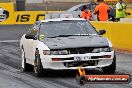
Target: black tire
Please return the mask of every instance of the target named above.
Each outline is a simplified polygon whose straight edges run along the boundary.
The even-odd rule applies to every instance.
[[[87,81],[86,77],[82,76],[79,76],[77,79],[77,83],[82,86],[83,85],[87,82]]]
[[[22,60],[23,67],[22,68],[22,72],[30,71],[29,70],[29,64],[26,63],[26,61],[24,49],[22,49],[22,56],[23,54],[22,58],[23,62]]]
[[[107,74],[111,74],[115,73],[116,69],[116,55],[114,55],[113,61],[111,65],[107,66],[102,68],[103,72],[103,73]]]
[[[40,77],[43,76],[43,71],[44,71],[41,61],[40,56],[38,50],[37,50],[35,54],[34,69],[34,72],[36,77]]]

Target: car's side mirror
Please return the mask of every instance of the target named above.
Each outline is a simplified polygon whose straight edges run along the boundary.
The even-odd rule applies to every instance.
[[[31,39],[36,40],[37,39],[35,35],[27,34],[25,36],[26,39]]]
[[[104,35],[106,32],[106,30],[99,30],[99,34],[102,35]]]
[[[39,39],[40,41],[44,41],[45,36],[43,35],[45,34],[41,34],[40,36],[39,34]]]

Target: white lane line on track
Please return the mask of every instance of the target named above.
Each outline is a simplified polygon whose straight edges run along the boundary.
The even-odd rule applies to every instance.
[[[16,42],[20,42],[20,40],[0,40],[0,43],[5,43]]]

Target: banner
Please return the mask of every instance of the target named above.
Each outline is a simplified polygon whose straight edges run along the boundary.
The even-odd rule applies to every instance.
[[[14,11],[14,7],[13,3],[0,3],[0,24],[13,24],[14,22],[14,17],[13,19]]]
[[[20,12],[15,12],[15,16],[14,14],[15,18],[15,23],[13,24],[33,24],[37,21],[42,20],[44,20],[45,15],[45,11],[18,11]]]
[[[46,19],[45,18],[45,14],[47,13],[51,13],[59,12],[61,11],[47,11],[49,12],[43,11],[19,11],[15,12],[15,16],[14,14],[15,18],[15,23],[13,24],[33,24],[37,21]]]

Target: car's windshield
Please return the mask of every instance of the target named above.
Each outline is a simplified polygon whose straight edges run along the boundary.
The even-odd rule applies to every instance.
[[[84,35],[82,36],[94,35],[98,35],[98,34],[94,28],[88,21],[84,20],[76,20],[74,21],[59,21],[45,22],[41,24],[41,28],[40,33],[45,35],[45,37],[53,37],[62,36],[60,37],[69,35],[74,36],[80,36]]]

